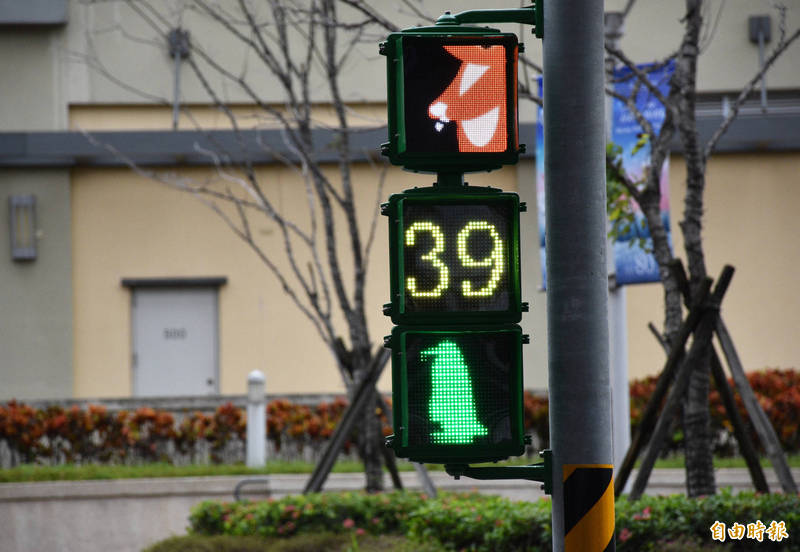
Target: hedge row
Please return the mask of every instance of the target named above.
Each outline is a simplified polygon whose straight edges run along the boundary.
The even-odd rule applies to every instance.
[[[218,407],[214,413],[190,412],[178,419],[169,412],[145,407],[132,411],[109,412],[104,406],[89,405],[85,410],[76,406],[66,409],[56,405],[40,410],[14,400],[0,406],[0,466],[35,462],[48,464],[97,462],[102,463],[135,463],[155,461],[177,463],[201,462],[228,463],[244,461],[246,434],[246,417],[243,411],[229,403]],[[267,435],[274,454],[289,459],[295,458],[306,449],[320,450],[331,434],[347,406],[345,399],[337,399],[329,403],[320,403],[314,408],[281,400],[271,401],[267,406]],[[385,415],[381,413],[385,434],[391,433]],[[349,440],[344,447],[350,448]]]
[[[443,493],[435,500],[418,493],[396,492],[374,495],[359,493],[332,493],[292,496],[270,501],[229,503],[207,501],[193,507],[190,517],[190,533],[201,535],[255,535],[267,537],[285,537],[322,532],[353,532],[357,534],[402,534],[420,542],[436,541],[446,549],[476,551],[551,550],[551,530],[550,501],[545,499],[535,502],[513,502],[507,499],[483,495]],[[800,550],[800,507],[800,497],[792,495],[761,495],[724,491],[717,495],[701,499],[689,499],[681,495],[666,497],[645,497],[637,502],[629,502],[624,497],[616,502],[616,550],[691,550],[693,546],[713,544],[711,527],[718,522],[730,527],[761,521],[767,527],[782,522],[789,537],[764,531],[760,542],[746,537],[741,540],[725,539],[732,550]]]
[[[747,378],[759,402],[775,429],[784,451],[791,453],[800,452],[800,371],[794,370],[767,369],[763,371],[747,373]],[[719,394],[712,380],[710,396],[711,426],[713,452],[719,456],[732,456],[738,450],[732,434],[732,427]],[[641,421],[644,410],[656,386],[658,376],[653,376],[630,383],[630,403],[632,432],[636,430]],[[735,402],[742,417],[746,422],[752,440],[763,453],[763,448],[752,425],[749,421],[749,417],[739,394],[735,392]],[[683,435],[681,429],[676,429],[665,449],[665,453],[683,451]]]
[[[246,424],[242,411],[230,404],[222,405],[212,416],[197,412],[188,415],[178,424],[171,413],[150,408],[140,408],[133,412],[123,411],[111,413],[103,406],[89,405],[85,411],[76,406],[66,409],[59,406],[36,409],[24,404],[12,401],[0,407],[0,443],[4,444],[11,456],[10,464],[39,462],[52,464],[97,462],[110,463],[171,461],[178,457],[194,458],[202,442],[212,461],[220,462],[231,445],[245,443]]]
[[[244,412],[228,403],[209,416],[200,412],[187,413],[179,421],[170,413],[149,408],[111,413],[101,406],[90,405],[87,409],[54,407],[36,409],[22,403],[12,401],[0,407],[0,453],[5,450],[11,462],[0,459],[0,464],[83,462],[138,462],[157,461],[188,462],[209,461],[217,463],[239,461],[243,458],[246,427]],[[274,400],[267,404],[267,436],[275,453],[291,459],[306,452],[318,453],[331,435],[347,406],[347,400],[340,398],[314,407],[291,403],[286,400]],[[800,373],[793,370],[769,370],[748,375],[750,383],[777,432],[786,452],[800,452]],[[526,391],[524,399],[524,422],[526,431],[534,436],[536,449],[548,447],[549,437],[547,398]],[[730,455],[736,452],[727,418],[717,392],[713,391],[710,398],[715,454]],[[656,377],[631,382],[631,420],[634,431],[640,422],[643,410],[656,385]],[[682,434],[676,430],[666,452],[682,450]],[[379,412],[387,436],[392,431],[385,413]],[[738,395],[737,402],[743,417],[748,419]]]

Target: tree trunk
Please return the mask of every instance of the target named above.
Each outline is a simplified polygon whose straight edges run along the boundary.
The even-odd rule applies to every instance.
[[[679,114],[678,129],[683,147],[687,173],[687,189],[684,205],[684,219],[680,225],[684,238],[684,245],[687,256],[691,287],[694,292],[707,275],[702,244],[703,195],[705,184],[705,162],[699,143],[695,116],[697,59],[699,52],[699,39],[702,26],[702,0],[686,0],[686,30],[676,65],[675,82],[679,89],[678,110]],[[704,332],[695,335],[694,339],[706,343],[705,349],[694,364],[684,407],[684,426],[687,486],[687,492],[690,497],[715,494],[712,450],[710,444],[710,426],[709,393],[711,335]]]
[[[647,197],[647,202],[642,207],[646,217],[653,244],[653,254],[659,266],[659,270],[664,292],[665,309],[664,336],[669,345],[673,345],[682,322],[681,294],[674,276],[670,267],[673,257],[669,244],[668,234],[661,218],[660,205],[660,194],[652,199]],[[660,185],[656,181],[655,186]]]
[[[369,494],[384,491],[383,458],[381,449],[382,443],[382,427],[380,419],[375,412],[376,399],[371,399],[364,410],[364,419],[359,432],[359,447],[365,471],[365,489]]]
[[[383,467],[382,452],[380,448],[382,441],[382,427],[380,419],[376,414],[375,406],[376,402],[374,396],[364,408],[362,421],[357,424],[356,445],[359,455],[364,465],[365,475],[365,489],[369,494],[384,491]],[[355,385],[351,386],[351,393],[357,388],[362,378],[367,377],[371,359],[368,347],[365,354],[354,353],[354,375]],[[350,396],[351,405],[354,397]]]
[[[684,443],[686,468],[687,496],[694,497],[714,494],[716,490],[711,443],[709,400],[709,393],[711,350],[710,346],[711,332],[695,333],[694,340],[705,340],[706,343],[697,359],[697,363],[693,366],[683,410]]]

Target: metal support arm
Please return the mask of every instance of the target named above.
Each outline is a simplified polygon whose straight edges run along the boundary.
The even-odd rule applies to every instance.
[[[552,494],[552,451],[548,449],[540,452],[545,462],[524,466],[499,466],[473,467],[462,464],[446,464],[445,469],[448,474],[458,479],[462,476],[480,480],[490,480],[523,479],[542,482],[545,494]]]
[[[437,19],[436,25],[453,25],[483,23],[518,23],[532,25],[534,35],[538,38],[543,38],[543,0],[538,0],[530,6],[513,9],[502,9],[468,10],[453,15],[448,11]]]

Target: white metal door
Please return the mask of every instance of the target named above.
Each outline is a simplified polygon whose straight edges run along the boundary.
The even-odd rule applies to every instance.
[[[153,288],[133,288],[132,305],[133,361],[133,395],[138,396],[170,396],[215,394],[218,390],[217,289],[204,287],[175,287]]]

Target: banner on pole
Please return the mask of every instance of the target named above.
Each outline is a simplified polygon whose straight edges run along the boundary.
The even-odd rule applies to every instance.
[[[640,207],[631,199],[635,223],[626,234],[617,238],[613,245],[613,253],[617,286],[660,281],[658,265],[652,253],[652,241]],[[633,114],[623,102],[614,98],[612,106],[611,140],[622,148],[623,167],[632,181],[641,180],[648,169],[650,160],[650,144],[635,149],[643,131]],[[544,153],[543,124],[543,110],[539,106],[536,134],[537,205],[543,287],[546,287]],[[646,87],[640,86],[636,99],[636,107],[652,125],[654,132],[659,133],[665,117],[665,108]],[[669,82],[674,70],[674,61],[666,64],[647,64],[638,66],[663,95],[667,95],[669,91]],[[661,215],[671,244],[669,204],[669,162],[667,157],[662,167],[660,182],[661,199],[660,206]],[[628,67],[615,70],[613,85],[616,91],[625,96],[630,96],[638,80]],[[542,77],[538,81],[540,97],[542,93]]]

